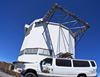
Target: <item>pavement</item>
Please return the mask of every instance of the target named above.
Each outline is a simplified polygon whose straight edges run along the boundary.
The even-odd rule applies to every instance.
[[[10,75],[0,71],[0,77],[16,77],[11,75]]]

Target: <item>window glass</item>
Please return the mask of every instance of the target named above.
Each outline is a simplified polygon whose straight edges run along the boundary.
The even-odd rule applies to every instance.
[[[57,59],[56,60],[56,65],[58,66],[62,66],[67,67],[65,66],[70,67],[71,67],[71,61],[69,60]]]
[[[50,54],[49,50],[44,50],[44,54],[48,56],[50,55]]]
[[[33,24],[27,29],[26,28],[25,35],[25,36],[29,35],[31,30],[32,30]]]
[[[24,50],[23,49],[20,53],[20,55],[23,55],[24,54]]]
[[[48,64],[52,65],[52,58],[47,58],[43,60],[44,64]]]
[[[88,61],[83,61],[73,60],[73,66],[76,67],[89,67],[90,66]]]
[[[39,55],[50,56],[50,53],[48,49],[39,49]]]
[[[39,55],[43,55],[43,51],[44,53],[43,49],[39,49]]]
[[[91,61],[92,66],[95,67],[96,66],[94,62],[95,61]]]
[[[34,48],[28,48],[25,50],[25,54],[37,54],[38,49],[34,49],[36,48],[32,49]]]
[[[38,51],[39,53],[39,55],[50,56],[50,53],[48,49],[44,49],[32,48],[27,48],[20,52],[20,55],[27,54],[37,54]]]

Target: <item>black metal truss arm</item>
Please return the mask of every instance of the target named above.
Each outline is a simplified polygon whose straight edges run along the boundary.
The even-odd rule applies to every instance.
[[[63,12],[67,15],[71,16],[72,18],[76,20],[83,25],[85,26],[72,34],[74,35],[72,36],[76,37],[82,33],[83,33],[90,27],[88,23],[84,21],[80,18],[74,14],[70,12],[66,9],[62,7],[56,3],[47,13],[43,18],[43,22],[49,22],[52,17],[57,10],[59,10]]]

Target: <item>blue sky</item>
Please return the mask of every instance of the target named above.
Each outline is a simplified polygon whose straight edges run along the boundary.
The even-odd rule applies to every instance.
[[[34,20],[38,18],[40,18],[44,16],[44,15],[50,8],[54,3],[58,3],[63,6],[67,8],[70,11],[74,13],[80,17],[81,18],[85,20],[89,23],[91,27],[90,28],[85,34],[84,36],[78,44],[76,48],[76,56],[77,58],[86,59],[92,59],[96,60],[98,67],[98,72],[100,72],[100,52],[100,28],[99,30],[100,26],[100,0],[0,0],[0,61],[4,61],[11,62],[17,60],[21,46],[22,43],[24,38],[24,26],[26,23],[29,24]]]

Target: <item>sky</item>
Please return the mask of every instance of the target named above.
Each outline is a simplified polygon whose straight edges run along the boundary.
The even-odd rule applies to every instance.
[[[98,66],[98,75],[100,72],[100,44],[100,24],[100,0],[0,0],[0,61],[12,62],[17,60],[24,37],[24,26],[25,24],[29,24],[36,19],[43,17],[45,14],[51,7],[54,3],[57,3],[68,9],[68,10],[72,12],[89,23],[90,25],[90,29],[86,32],[84,36],[77,45],[76,48],[76,58],[87,59],[92,59],[96,61]]]

